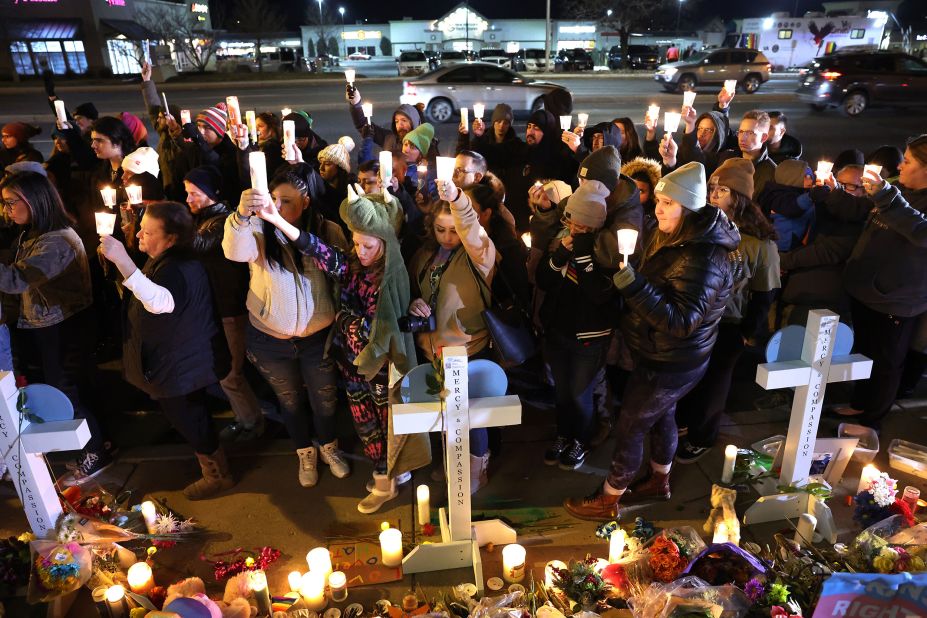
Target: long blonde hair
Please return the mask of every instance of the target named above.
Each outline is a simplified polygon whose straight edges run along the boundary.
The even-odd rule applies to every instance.
[[[688,235],[689,229],[692,225],[690,219],[691,211],[683,206],[681,220],[676,229],[670,233],[664,233],[657,227],[650,236],[647,245],[644,250],[641,261],[641,267],[661,249],[675,244]]]

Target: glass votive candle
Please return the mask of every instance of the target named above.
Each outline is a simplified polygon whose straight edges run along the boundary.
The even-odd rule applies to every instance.
[[[348,597],[347,581],[345,573],[340,571],[335,571],[330,574],[328,578],[328,583],[332,600],[336,602],[340,602],[345,601]]]

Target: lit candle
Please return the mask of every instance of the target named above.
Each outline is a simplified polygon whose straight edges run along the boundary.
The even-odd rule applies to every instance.
[[[681,118],[681,114],[677,112],[664,112],[664,130],[666,134],[671,134],[676,132],[679,126]]]
[[[683,94],[683,106],[688,107],[692,107],[693,104],[696,97],[696,91],[685,91]]]
[[[54,107],[57,119],[60,124],[66,123],[66,116],[65,103],[61,100],[54,100]]]
[[[521,238],[522,242],[524,243],[526,247],[530,249],[531,247],[531,234],[527,232],[523,234],[522,233]]]
[[[154,534],[156,530],[157,512],[155,505],[152,501],[143,501],[140,506],[140,510],[147,530],[149,534]]]
[[[713,533],[713,537],[712,542],[717,544],[718,543],[725,543],[729,541],[729,533],[727,524],[723,521],[719,521],[716,525]]]
[[[109,616],[108,605],[106,599],[107,586],[98,586],[91,591],[92,599],[100,616],[103,617]]]
[[[181,124],[187,124],[191,123],[191,113],[189,109],[182,109],[180,113],[181,117]]]
[[[820,178],[832,172],[833,167],[833,162],[822,160],[817,162],[816,177]]]
[[[303,575],[300,571],[293,571],[288,574],[288,583],[291,591],[298,592],[300,590],[302,581]]]
[[[561,569],[566,569],[567,565],[563,562],[559,560],[554,560],[547,563],[545,567],[545,586],[551,589],[554,585],[554,580],[556,576],[556,572]]]
[[[864,172],[870,172],[877,178],[881,178],[880,174],[882,170],[882,166],[873,164],[866,164],[864,167]]]
[[[419,524],[420,526],[430,522],[430,488],[426,485],[422,484],[416,488],[417,506],[417,512]]]
[[[137,205],[141,204],[143,200],[142,187],[138,185],[129,185],[125,187],[128,198],[129,203],[132,205]]]
[[[724,452],[725,456],[724,462],[722,470],[721,481],[723,483],[730,483],[732,482],[738,449],[737,449],[736,445],[727,445]]]
[[[502,551],[503,567],[503,577],[506,582],[513,583],[518,583],[522,581],[525,575],[526,550],[521,544],[514,543],[505,546]]]
[[[127,578],[130,590],[134,593],[144,595],[148,593],[154,585],[152,570],[150,566],[145,562],[138,562],[129,567],[127,574]]]
[[[903,491],[901,500],[907,504],[910,508],[913,514],[917,509],[917,505],[920,494],[921,493],[919,489],[913,486],[906,486]]]
[[[328,578],[328,582],[332,600],[337,602],[341,602],[346,600],[348,596],[347,582],[345,573],[339,571],[335,571],[330,574]]]
[[[226,101],[228,120],[231,125],[241,124],[242,119],[239,102],[237,96],[226,96]]]
[[[248,154],[249,166],[251,182],[251,189],[267,193],[268,191],[266,160],[265,154],[261,151],[253,151]]]
[[[306,559],[309,567],[309,571],[321,575],[326,579],[333,569],[329,550],[325,547],[317,547],[308,552]]]
[[[617,232],[617,238],[619,250],[623,257],[624,264],[627,265],[629,260],[629,255],[634,253],[638,237],[638,230],[632,229],[619,229]]]
[[[651,104],[648,108],[647,115],[648,119],[652,120],[655,125],[659,118],[660,106],[655,104]]]
[[[312,611],[318,612],[326,607],[327,603],[325,595],[325,588],[326,578],[317,573],[310,571],[303,576],[300,589],[300,594],[306,607]]]
[[[437,179],[449,182],[451,182],[453,178],[455,159],[454,157],[444,157],[438,156],[436,159],[436,173]]]
[[[872,464],[867,464],[862,471],[859,483],[856,493],[858,493],[869,490],[872,482],[880,473],[878,469]]]
[[[578,126],[585,128],[587,126],[589,114],[587,113],[577,113],[578,122]]]
[[[473,112],[474,118],[482,120],[484,116],[485,105],[481,103],[475,103],[473,106]]]
[[[256,114],[254,110],[247,110],[245,113],[246,122],[250,135],[252,143],[257,144],[258,140],[256,124]]]
[[[729,95],[734,95],[736,91],[737,81],[736,79],[734,80],[724,80],[724,89]]]
[[[366,102],[362,104],[362,110],[364,115],[369,123],[372,123],[372,107],[373,109],[372,103]]]
[[[461,122],[462,127],[469,127],[469,109],[465,107],[460,108]]]
[[[563,115],[559,117],[561,129],[564,131],[569,131],[572,125],[572,115]]]
[[[609,563],[615,563],[620,560],[625,548],[627,535],[623,529],[616,529],[610,535],[609,558]]]
[[[128,608],[125,599],[125,590],[123,586],[119,585],[110,586],[106,591],[105,598],[109,609],[111,618],[128,618],[129,614]]]
[[[356,73],[356,69],[345,69],[344,73],[345,75],[346,82],[350,84],[354,84]]]
[[[295,144],[296,137],[295,134],[295,121],[291,120],[284,120],[282,124],[284,137],[284,144],[287,146],[291,146]]]
[[[380,533],[379,537],[381,549],[381,560],[384,566],[391,567],[395,567],[400,566],[403,558],[402,539],[402,534],[400,530],[393,528],[389,528]]]
[[[379,153],[380,174],[382,185],[383,195],[386,197],[393,173],[392,164],[393,164],[391,151],[384,150]]]
[[[813,537],[817,523],[815,516],[804,512],[800,517],[795,535],[793,540],[800,545],[809,545],[813,542]]]
[[[284,118],[292,113],[292,109],[287,107],[281,109],[281,118]]]
[[[116,195],[117,193],[115,188],[106,186],[100,190],[102,198],[104,205],[110,208],[114,208],[116,204]]]
[[[263,570],[256,570],[248,573],[248,583],[251,591],[254,595],[256,601],[259,616],[271,616],[273,612],[269,594],[266,575]]]

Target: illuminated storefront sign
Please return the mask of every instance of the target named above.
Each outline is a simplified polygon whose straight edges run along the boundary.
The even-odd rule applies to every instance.
[[[478,14],[471,11],[465,7],[460,7],[436,24],[438,29],[442,31],[447,38],[456,38],[472,36],[479,37],[488,29],[488,22]]]
[[[195,2],[191,4],[191,12],[196,13],[208,14],[208,3],[197,3]]]
[[[364,30],[358,30],[354,31],[346,31],[342,33],[342,38],[345,40],[355,40],[378,39],[382,37],[381,31],[377,30],[366,31]]]

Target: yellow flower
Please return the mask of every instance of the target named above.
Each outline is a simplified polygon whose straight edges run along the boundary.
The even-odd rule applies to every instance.
[[[28,543],[32,541],[36,538],[34,534],[30,532],[24,532],[17,537],[17,540],[24,543]]]

